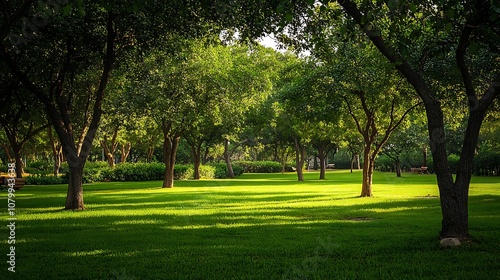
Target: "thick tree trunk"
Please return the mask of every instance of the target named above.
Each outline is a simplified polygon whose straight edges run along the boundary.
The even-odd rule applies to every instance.
[[[165,166],[163,188],[173,188],[174,184],[174,168],[176,159],[176,155],[178,146],[180,139],[180,134],[172,134],[172,122],[164,119],[163,118],[161,126],[163,134],[163,159]]]
[[[370,148],[369,146],[365,146],[364,154],[363,171],[362,186],[361,197],[370,197],[373,195],[372,192],[372,182],[374,167],[374,163],[371,158],[370,153]]]
[[[225,139],[224,142],[224,159],[227,167],[228,175],[229,178],[233,178],[235,177],[233,168],[232,168],[230,151],[229,150],[229,140]]]
[[[85,208],[83,197],[83,175],[84,163],[77,159],[75,162],[68,162],[69,167],[68,190],[66,199],[65,210],[84,210]]]

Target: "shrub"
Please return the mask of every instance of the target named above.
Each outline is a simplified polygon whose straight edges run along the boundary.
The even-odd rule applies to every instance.
[[[33,174],[31,175],[26,177],[26,185],[44,185],[63,184],[67,184],[68,182],[66,177],[65,176],[57,177],[52,175],[42,174]]]
[[[235,164],[240,166],[243,168],[243,172],[248,173],[276,173],[281,172],[282,168],[281,164],[277,162],[271,161],[237,161],[239,162],[235,162]]]
[[[215,168],[214,176],[218,179],[229,178],[228,174],[227,165],[224,163],[212,163],[214,164],[210,164]],[[236,163],[237,164],[232,164],[233,172],[235,176],[239,176],[243,174],[244,173],[244,169],[241,165]]]
[[[192,166],[188,165],[175,165],[174,170],[174,179],[177,180],[186,180],[192,178],[194,173],[194,169]]]
[[[206,179],[211,179],[215,178],[215,173],[216,169],[214,166],[206,165],[201,165],[200,168],[200,177]]]
[[[480,151],[475,157],[473,163],[474,175],[492,176],[496,176],[500,175],[500,152],[494,151]]]
[[[456,173],[458,167],[459,159],[460,161],[460,156],[455,154],[451,154],[448,156],[448,160],[450,168],[452,172],[452,173]]]

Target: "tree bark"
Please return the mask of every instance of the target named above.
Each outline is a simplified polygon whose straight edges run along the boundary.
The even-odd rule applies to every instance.
[[[131,142],[124,144],[121,145],[120,153],[121,152],[120,162],[123,163],[125,163],[130,153],[131,149]]]
[[[361,197],[370,197],[373,195],[372,192],[372,180],[374,168],[374,164],[371,159],[370,148],[371,143],[370,144],[365,145],[364,153],[363,170],[362,186]]]
[[[297,138],[299,137],[295,137],[294,140],[296,156],[296,165],[296,169],[298,180],[299,181],[304,181],[303,168],[305,160],[306,153],[306,149],[305,146],[300,143],[300,139]]]
[[[230,140],[226,139],[224,141],[224,159],[227,167],[228,175],[229,178],[233,178],[235,177],[231,162],[231,154],[229,150],[229,141]]]
[[[100,141],[101,146],[103,149],[108,161],[108,165],[112,168],[116,167],[115,166],[115,159],[114,155],[116,151],[117,145],[118,147],[117,137],[119,129],[119,126],[116,126],[113,131],[113,133],[112,138],[110,143],[108,143],[108,140],[107,135],[104,135],[104,139]]]
[[[172,122],[164,119],[162,121],[162,130],[164,139],[163,148],[164,157],[163,159],[165,166],[163,188],[173,188],[174,184],[174,170],[177,150],[180,139],[180,135],[176,134],[172,134],[171,127],[172,129]]]
[[[201,155],[201,145],[202,147],[201,141],[195,146],[191,145],[192,159],[193,157],[194,167],[194,180],[198,180],[200,179],[200,175]]]
[[[326,166],[325,164],[326,154],[324,147],[322,147],[318,149],[318,155],[320,166],[320,174],[319,179],[321,180],[325,180]],[[316,160],[316,157],[315,158]]]
[[[72,161],[68,161],[69,169],[69,181],[67,194],[65,206],[65,209],[70,210],[84,210],[85,208],[83,197],[83,172],[85,161],[78,159]]]
[[[16,173],[16,177],[19,178],[23,178],[24,170],[24,166],[22,158],[21,148],[17,147],[17,144],[14,148],[13,146],[13,152],[15,160]]]
[[[423,159],[422,163],[422,167],[427,167],[427,156],[428,154],[427,147],[425,144],[422,149]]]
[[[0,145],[3,147],[6,153],[8,161],[11,162],[13,161],[13,159],[10,152],[10,148],[8,147],[4,144]]]
[[[397,156],[395,162],[395,168],[397,177],[401,177],[401,163],[399,157],[400,156]]]
[[[49,127],[47,131],[49,138],[53,156],[54,164],[53,172],[54,176],[58,176],[62,160],[61,156],[62,152],[62,147],[57,145],[52,133],[52,127]]]

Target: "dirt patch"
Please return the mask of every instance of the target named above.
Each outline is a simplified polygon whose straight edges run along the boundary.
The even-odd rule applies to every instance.
[[[416,196],[416,198],[440,198],[437,196],[432,195],[434,196],[432,196],[428,194],[427,196]]]

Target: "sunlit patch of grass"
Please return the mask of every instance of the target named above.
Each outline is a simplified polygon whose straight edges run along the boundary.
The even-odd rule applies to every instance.
[[[17,241],[16,252],[19,256],[17,279],[313,279],[499,279],[500,231],[500,178],[473,177],[470,194],[470,232],[479,241],[451,250],[441,250],[437,247],[441,215],[435,175],[404,174],[401,179],[390,173],[375,173],[373,190],[374,197],[360,198],[361,171],[327,171],[327,180],[318,180],[318,172],[306,172],[306,182],[296,182],[296,174],[245,174],[237,179],[190,181],[178,181],[173,189],[161,189],[161,182],[126,182],[89,184],[84,186],[86,211],[63,211],[67,186],[28,186],[16,194],[16,235]],[[0,242],[2,248],[7,248],[7,231],[1,231]],[[7,217],[4,210],[0,215],[5,221]],[[0,200],[7,196],[0,193]]]

